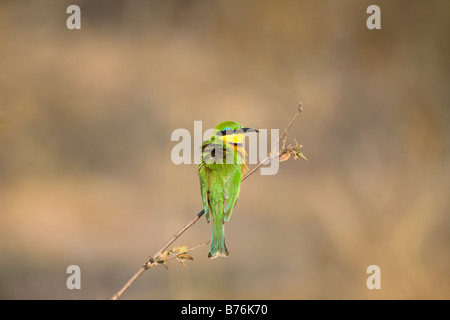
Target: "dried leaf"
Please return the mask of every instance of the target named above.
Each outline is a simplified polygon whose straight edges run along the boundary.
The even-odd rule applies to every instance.
[[[283,153],[279,158],[279,162],[283,162],[288,160],[290,158],[291,154],[290,152],[285,152],[287,153]]]
[[[159,253],[158,260],[166,260],[168,256],[171,252],[171,250],[167,250],[162,253],[160,255]]]
[[[172,251],[174,254],[178,254],[187,252],[189,248],[188,246],[178,246],[180,247],[176,247],[172,249]]]
[[[178,255],[177,257],[181,259],[195,260],[193,258],[193,257],[185,253]]]
[[[306,161],[308,161],[308,160],[304,155],[302,152],[297,152],[296,156],[301,158]]]

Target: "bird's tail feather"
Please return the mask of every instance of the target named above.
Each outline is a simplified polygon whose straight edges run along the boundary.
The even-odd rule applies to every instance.
[[[224,222],[220,219],[217,220],[219,221],[213,221],[213,229],[212,236],[210,244],[210,251],[207,257],[212,259],[218,257],[218,256],[225,257],[229,255],[228,251],[225,244],[225,229]]]

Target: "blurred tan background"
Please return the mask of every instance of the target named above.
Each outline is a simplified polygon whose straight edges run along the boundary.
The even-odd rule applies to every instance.
[[[253,128],[284,128],[293,115],[300,100],[305,109],[288,135],[301,143],[310,162],[288,160],[274,176],[253,175],[242,186],[240,199],[226,230],[229,258],[208,260],[206,246],[191,253],[195,260],[184,267],[172,260],[167,271],[162,267],[149,270],[124,294],[123,299],[450,299],[450,120],[449,59],[450,3],[446,1],[165,1],[1,1],[0,6],[0,264],[0,299],[109,299],[166,240],[202,208],[196,165],[174,165],[171,161],[171,132],[178,127],[193,131],[193,120],[202,120],[204,131],[225,120],[234,120]],[[194,246],[210,239],[211,227],[203,218],[173,245]],[[366,29],[366,8],[373,3],[381,6],[381,30]],[[81,7],[81,30],[66,29],[66,7],[74,3]],[[66,268],[73,263],[81,267],[81,290],[66,289]],[[381,267],[381,290],[366,289],[366,268],[373,263]]]

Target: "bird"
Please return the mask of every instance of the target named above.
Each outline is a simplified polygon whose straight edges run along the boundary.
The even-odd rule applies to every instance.
[[[228,251],[225,244],[225,228],[224,224],[229,221],[239,195],[242,176],[248,171],[246,163],[246,158],[247,154],[243,145],[245,134],[249,132],[259,132],[258,130],[250,128],[245,128],[240,124],[234,121],[225,121],[217,125],[213,130],[210,138],[202,144],[201,148],[202,154],[202,158],[197,168],[199,176],[203,207],[207,222],[212,218],[213,222],[213,227],[208,258],[225,257],[229,255]]]

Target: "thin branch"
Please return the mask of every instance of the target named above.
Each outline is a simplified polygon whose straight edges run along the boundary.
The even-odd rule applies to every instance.
[[[118,300],[123,294],[144,272],[146,270],[160,263],[159,257],[165,252],[170,245],[178,239],[181,235],[201,218],[204,214],[204,210],[201,210],[196,216],[174,234],[153,256],[149,258],[146,262],[128,281],[117,293],[112,296],[111,300]],[[251,175],[256,172],[259,168],[267,163],[271,160],[280,157],[281,154],[289,153],[300,156],[306,160],[300,152],[301,146],[298,146],[285,148],[285,141],[284,139],[282,150],[274,154],[270,153],[268,157],[259,162],[253,169],[243,176],[242,181],[246,180]],[[289,130],[299,115],[302,111],[302,102],[299,102],[297,111],[276,143],[272,146],[272,150],[278,149],[280,142],[286,137]],[[192,248],[189,251],[199,248],[207,244],[208,242],[202,244]],[[173,258],[174,256],[165,259]]]
[[[180,237],[182,233],[183,233],[188,229],[204,214],[204,210],[201,210],[196,216],[183,227],[174,234],[171,239],[169,239],[163,247],[154,255],[153,254],[154,259],[149,259],[143,267],[143,268],[147,269],[151,267],[157,263],[153,260],[156,260],[158,256],[159,256],[174,242]]]
[[[285,129],[282,134],[279,138],[277,142],[275,142],[272,146],[272,150],[277,150],[282,139],[286,137],[289,130],[303,109],[302,106],[302,101],[301,103],[300,101],[298,106],[297,111],[294,116]],[[253,169],[248,172],[243,176],[242,181],[246,180],[247,178],[255,172],[261,167],[266,164],[271,160],[278,157],[283,152],[279,152],[275,154],[270,153],[268,157],[265,158],[256,165]],[[285,140],[283,143],[283,148],[281,149],[285,150],[284,145],[285,147]]]
[[[279,137],[278,144],[279,146],[280,141],[285,137],[293,124],[302,111],[303,110],[302,106],[302,102],[299,102],[299,103],[296,114],[294,116],[286,128],[281,136]]]
[[[158,263],[156,258],[161,255],[172,243],[176,241],[179,237],[183,233],[189,228],[204,214],[204,210],[201,210],[195,217],[179,230],[163,245],[163,247],[148,260],[146,262],[133,276],[110,300],[118,300],[122,295],[134,282],[144,271],[154,266]]]

